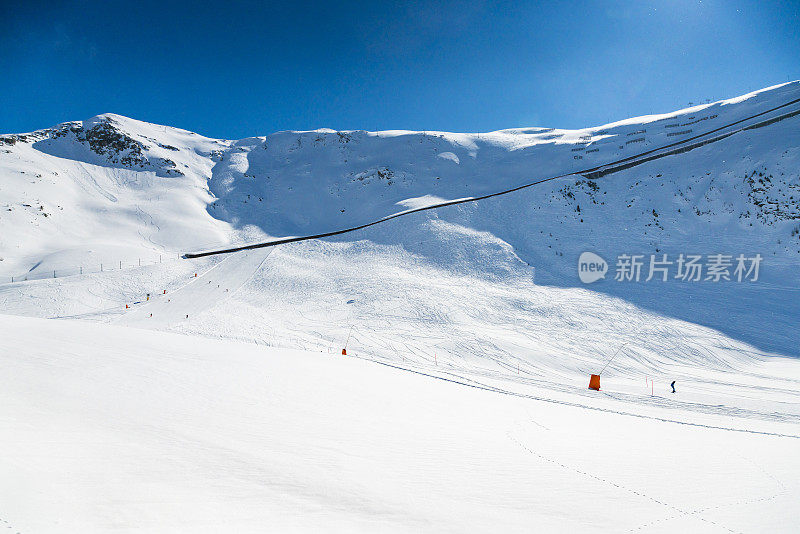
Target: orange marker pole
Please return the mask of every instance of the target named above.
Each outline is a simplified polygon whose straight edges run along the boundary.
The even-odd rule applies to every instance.
[[[342,355],[346,355],[346,348],[349,343],[349,340],[351,336],[354,326],[351,326],[343,349],[342,350]]]

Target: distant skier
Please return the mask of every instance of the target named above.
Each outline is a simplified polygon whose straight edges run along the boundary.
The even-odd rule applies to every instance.
[[[672,393],[676,393],[675,386],[675,381],[672,381],[671,384],[672,389]]]

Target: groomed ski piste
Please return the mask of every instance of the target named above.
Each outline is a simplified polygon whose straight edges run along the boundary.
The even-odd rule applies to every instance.
[[[610,161],[673,141],[671,125],[696,121],[709,131],[800,97],[796,82],[721,103],[574,132],[538,129],[477,134],[394,132],[288,132],[240,141],[214,140],[117,116],[87,121],[83,131],[103,123],[146,145],[136,166],[68,134],[37,133],[0,146],[1,276],[29,273],[32,280],[0,284],[0,526],[10,532],[305,532],[309,531],[452,532],[795,532],[800,526],[800,367],[796,327],[800,248],[795,213],[800,185],[800,118],[793,116],[604,176],[593,183],[572,175],[496,198],[409,214],[340,236],[193,259],[178,259],[181,254],[337,230],[448,199],[475,197],[592,166],[574,156]],[[588,286],[576,280],[579,253],[589,249],[610,260],[622,252],[656,252],[763,254],[765,261],[758,282],[627,284],[608,278]],[[34,280],[36,274],[80,266],[85,274]],[[587,389],[589,375],[602,371],[600,392]],[[164,257],[139,267],[136,257]]]

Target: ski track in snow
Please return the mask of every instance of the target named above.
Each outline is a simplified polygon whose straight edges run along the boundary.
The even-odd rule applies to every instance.
[[[241,255],[231,256],[216,264],[205,272],[194,277],[184,286],[176,290],[160,294],[152,294],[151,298],[118,318],[117,323],[132,326],[154,328],[166,328],[173,324],[181,322],[219,304],[234,295],[254,274],[268,257],[271,251],[249,251]]]

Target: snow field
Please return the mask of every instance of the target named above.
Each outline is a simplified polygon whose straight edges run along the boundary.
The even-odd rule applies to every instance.
[[[3,317],[2,432],[0,463],[0,517],[20,532],[104,531],[173,532],[353,530],[406,531],[633,531],[664,532],[682,528],[695,532],[790,532],[800,521],[794,499],[800,487],[797,439],[738,433],[640,419],[507,396],[401,372],[351,358],[178,335],[83,322]]]
[[[796,117],[593,181],[572,176],[507,196],[408,216],[337,238],[215,257],[0,285],[0,525],[10,532],[441,531],[793,532],[798,530],[800,387],[797,320],[800,133]],[[83,129],[99,126],[134,148],[108,154],[57,128],[0,142],[0,275],[39,274],[76,266],[185,252],[346,227],[433,202],[480,195],[660,146],[685,127],[711,129],[800,96],[797,82],[719,103],[582,130],[529,128],[479,134],[435,132],[284,132],[236,141],[216,140],[111,114],[84,121]],[[575,259],[587,249],[612,262],[619,253],[762,253],[766,260],[758,284],[617,283],[610,279],[585,287],[577,282]],[[600,393],[587,390],[588,378],[619,352],[602,374]]]

